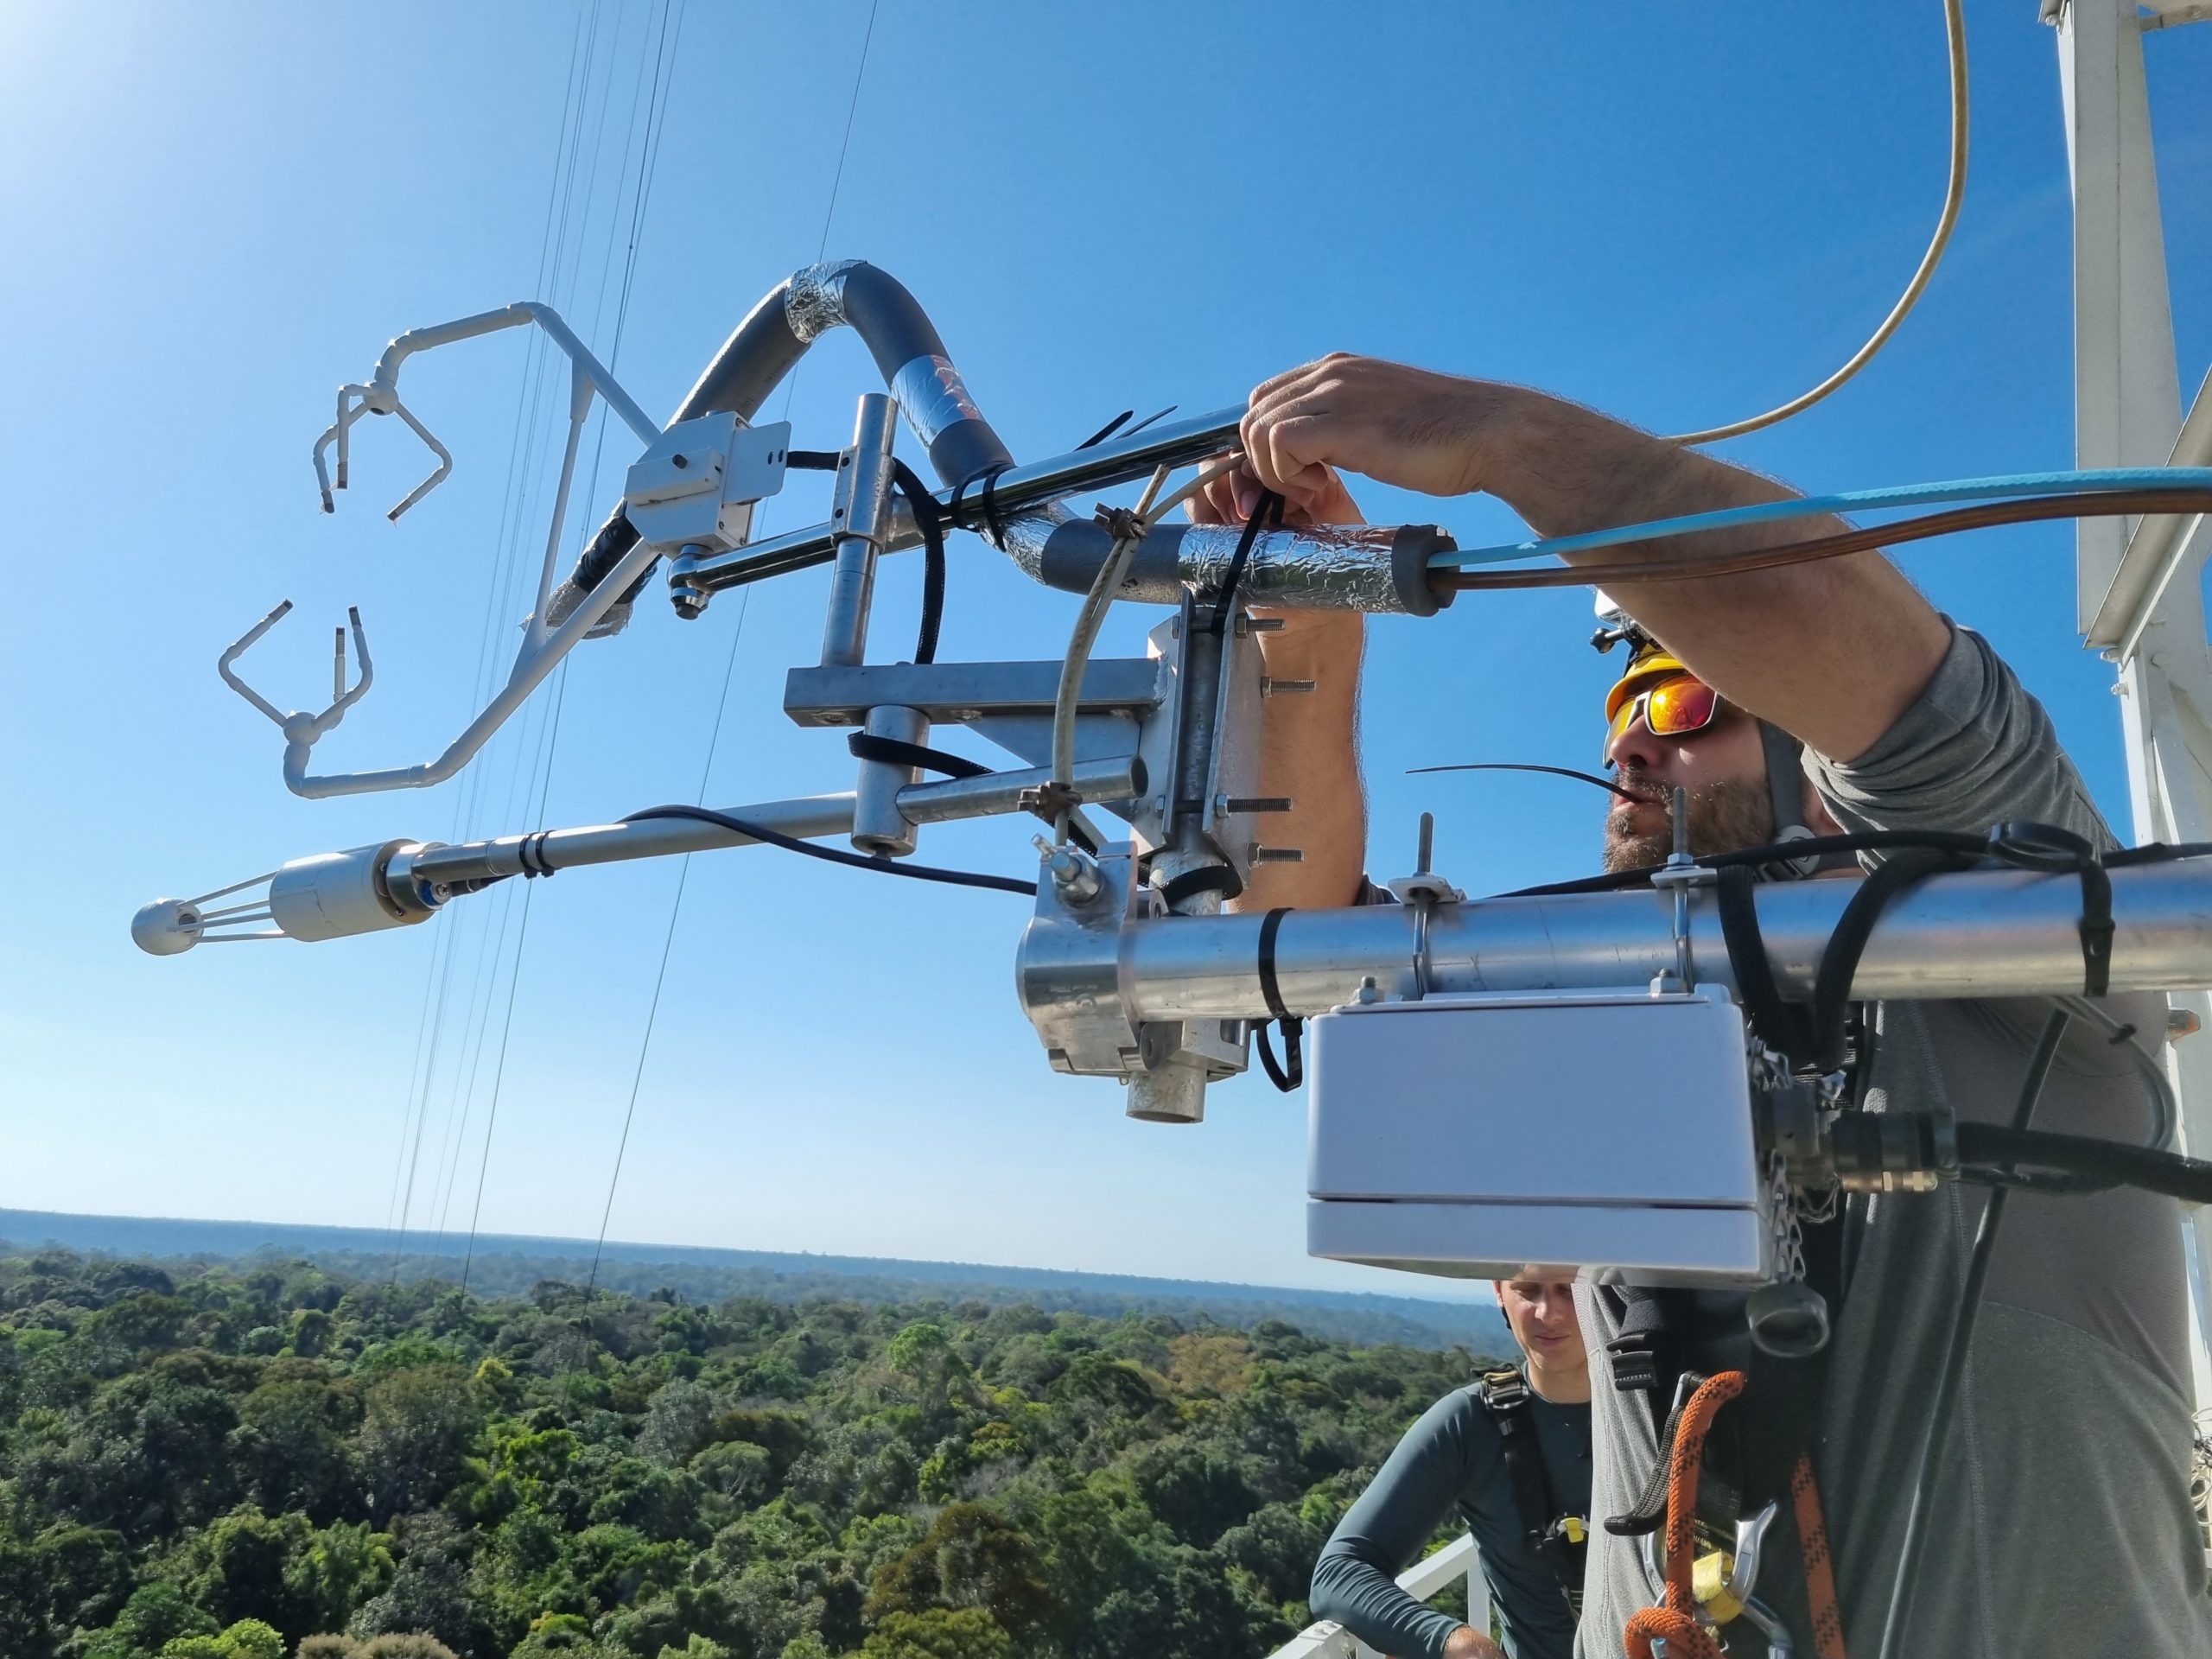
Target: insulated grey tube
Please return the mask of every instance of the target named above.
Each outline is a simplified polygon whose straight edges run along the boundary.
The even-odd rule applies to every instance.
[[[851,326],[860,334],[910,424],[928,450],[932,468],[949,488],[1011,465],[1013,457],[973,402],[937,330],[909,291],[888,274],[864,261],[840,261],[805,268],[777,286],[741,322],[679,405],[673,421],[732,410],[748,422],[819,334],[836,326]],[[587,546],[569,577],[579,588],[591,591],[637,540],[638,534],[619,507]]]

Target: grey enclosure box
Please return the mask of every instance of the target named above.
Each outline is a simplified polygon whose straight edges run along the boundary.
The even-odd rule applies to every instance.
[[[1639,991],[1453,996],[1350,1006],[1316,1019],[1309,1030],[1309,1254],[1321,1257],[1452,1276],[1511,1278],[1526,1263],[1567,1266],[1596,1277],[1657,1285],[1746,1286],[1772,1277],[1770,1207],[1754,1142],[1744,1019],[1723,992],[1653,995]]]

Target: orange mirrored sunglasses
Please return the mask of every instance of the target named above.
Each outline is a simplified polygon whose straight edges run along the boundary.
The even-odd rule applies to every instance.
[[[1615,710],[1610,723],[1604,749],[1609,752],[1613,742],[1641,717],[1654,735],[1666,737],[1688,735],[1707,728],[1716,718],[1722,702],[1713,689],[1686,671],[1659,677],[1622,702]]]

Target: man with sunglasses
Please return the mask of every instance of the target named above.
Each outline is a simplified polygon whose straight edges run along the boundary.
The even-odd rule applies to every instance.
[[[2171,1202],[2121,1189],[2088,1196],[2019,1194],[1997,1245],[1901,1654],[1992,1656],[2051,1650],[2096,1659],[2197,1659],[2212,1651],[2212,1595],[2187,1493],[2190,1370],[2180,1216]],[[1687,791],[1689,844],[1699,855],[1770,842],[1790,828],[1982,831],[2004,820],[2049,823],[2109,846],[2112,839],[2043,710],[1984,640],[1936,613],[1884,556],[1870,553],[1706,579],[1619,585],[1637,629],[1629,670],[1608,698],[1606,754],[1624,790],[1604,823],[1608,868],[1656,864],[1671,846],[1671,791]],[[1293,522],[1357,522],[1343,472],[1435,495],[1491,493],[1547,537],[1789,497],[1787,487],[1542,392],[1339,354],[1282,373],[1255,390],[1243,428],[1246,467],[1211,486],[1199,516],[1236,522],[1273,489]],[[1897,1571],[1909,1492],[1981,1197],[1953,1183],[1935,1192],[1851,1199],[1844,1221],[1840,1302],[1811,1446],[1843,1630],[1815,1630],[1804,1548],[1785,1503],[1756,1586],[1809,1655],[1875,1651]],[[1295,802],[1280,840],[1305,849],[1304,862],[1260,867],[1243,906],[1341,906],[1370,896],[1356,742],[1363,619],[1344,613],[1289,613],[1262,640],[1270,677],[1318,681],[1314,693],[1271,704],[1262,790]],[[2009,1119],[2044,1007],[2032,1002],[1895,1003],[1871,1010],[1870,1109],[1953,1110],[1971,1122]],[[2140,1144],[2158,1117],[2139,1070],[2165,1029],[2163,999],[2110,997],[2105,1008],[2149,1035],[2133,1057],[2075,1020],[2041,1096],[2037,1128]],[[1583,1284],[1576,1296],[1593,1368],[1594,1519],[1625,1514],[1659,1461],[1657,1425],[1612,1364],[1626,1310],[1618,1292]],[[1637,1544],[1592,1524],[1578,1652],[1592,1659],[1623,1654],[1624,1622],[1658,1597]],[[1669,541],[1667,556],[1740,553],[1841,527],[1802,518]],[[1688,1363],[1706,1372],[1735,1363],[1743,1320],[1721,1306],[1691,1335]],[[1726,1627],[1732,1654],[1764,1649],[1747,1619]],[[1622,1089],[1633,1096],[1640,1057],[1621,1056]]]

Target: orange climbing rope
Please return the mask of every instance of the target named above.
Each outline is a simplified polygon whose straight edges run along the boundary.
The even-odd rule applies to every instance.
[[[1821,1504],[1809,1455],[1800,1456],[1791,1473],[1791,1492],[1804,1569],[1808,1600],[1813,1623],[1814,1648],[1817,1659],[1848,1659]]]
[[[1653,1640],[1666,1641],[1668,1659],[1723,1659],[1724,1651],[1713,1630],[1698,1620],[1692,1582],[1695,1519],[1701,1458],[1707,1436],[1720,1407],[1743,1392],[1746,1379],[1742,1371],[1719,1371],[1700,1384],[1682,1409],[1671,1447],[1664,1541],[1667,1578],[1659,1605],[1637,1611],[1629,1620],[1624,1632],[1630,1659],[1654,1659]]]
[[[1698,1492],[1704,1444],[1720,1408],[1743,1393],[1747,1380],[1741,1371],[1723,1371],[1700,1383],[1681,1411],[1669,1454],[1667,1516],[1664,1532],[1666,1580],[1660,1605],[1637,1611],[1624,1630],[1630,1659],[1654,1659],[1654,1641],[1664,1641],[1668,1659],[1725,1659],[1725,1651],[1713,1628],[1698,1619],[1693,1580]],[[1847,1659],[1821,1502],[1809,1455],[1802,1455],[1793,1468],[1790,1483],[1796,1524],[1799,1534],[1817,1659]]]

